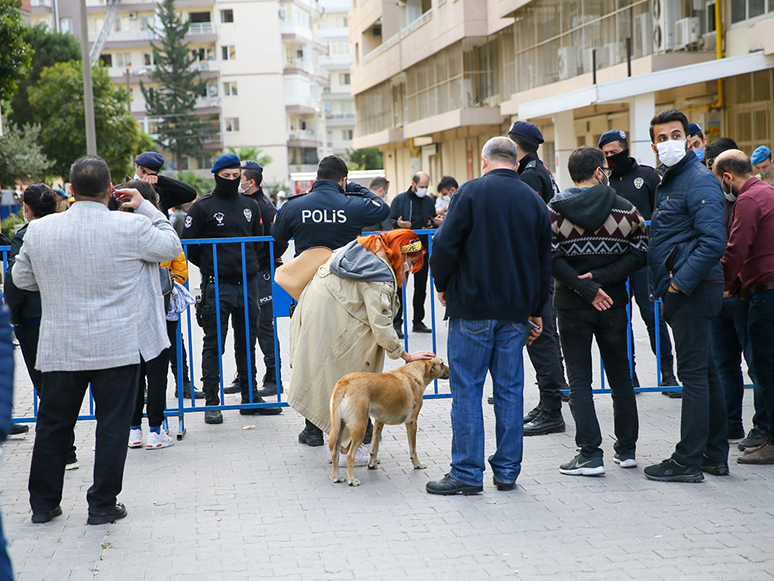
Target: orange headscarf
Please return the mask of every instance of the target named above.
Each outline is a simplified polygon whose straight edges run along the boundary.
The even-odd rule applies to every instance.
[[[418,239],[418,235],[414,231],[406,229],[397,229],[379,234],[358,237],[357,241],[370,251],[376,253],[380,250],[384,250],[389,263],[395,273],[399,286],[402,286],[404,277],[404,262],[401,247],[409,244]],[[408,254],[413,256],[419,255],[417,260],[412,267],[410,273],[417,273],[423,266],[423,260],[424,250]]]

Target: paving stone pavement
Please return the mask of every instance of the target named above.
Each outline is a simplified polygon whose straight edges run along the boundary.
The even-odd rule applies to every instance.
[[[557,466],[575,456],[574,428],[569,410],[565,405],[566,433],[525,439],[524,462],[516,491],[498,492],[486,471],[484,494],[467,497],[438,497],[425,494],[425,484],[449,471],[451,431],[448,399],[426,400],[419,419],[418,453],[427,470],[412,469],[403,426],[386,426],[377,469],[355,468],[361,487],[333,484],[327,448],[310,448],[296,443],[303,421],[292,409],[274,417],[240,416],[237,411],[226,411],[224,425],[208,426],[199,413],[186,415],[187,435],[170,448],[153,451],[129,449],[121,501],[128,505],[129,517],[111,525],[87,526],[86,491],[91,483],[95,422],[80,421],[75,431],[81,469],[66,473],[62,516],[45,525],[31,524],[26,486],[34,435],[6,441],[0,461],[0,508],[17,580],[215,580],[478,579],[690,579],[753,580],[774,578],[774,564],[769,542],[774,520],[774,466],[740,466],[734,460],[741,453],[732,445],[730,476],[707,476],[702,484],[671,484],[646,481],[641,468],[669,456],[679,433],[680,402],[651,392],[638,395],[640,430],[637,469],[625,470],[612,463],[612,406],[609,394],[596,396],[597,411],[605,438],[606,476],[591,478],[560,475]],[[655,378],[643,325],[636,325],[639,379],[652,382]],[[30,381],[22,370],[17,375],[17,417],[31,413]],[[538,398],[532,368],[526,363],[525,409],[535,405]],[[484,399],[488,454],[494,451],[494,412]],[[445,327],[439,315],[439,354],[445,354]],[[744,421],[750,423],[752,394],[745,393]],[[410,350],[430,348],[430,338],[420,336]],[[287,345],[287,321],[279,324],[280,339]],[[448,384],[440,381],[440,392],[448,392]]]

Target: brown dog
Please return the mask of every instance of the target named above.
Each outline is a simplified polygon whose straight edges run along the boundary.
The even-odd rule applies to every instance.
[[[373,470],[378,462],[377,457],[382,430],[385,424],[394,425],[406,423],[410,455],[415,470],[427,467],[418,460],[416,450],[417,419],[423,403],[423,393],[427,385],[436,378],[449,379],[449,369],[440,358],[436,357],[431,360],[414,361],[386,373],[352,373],[345,376],[336,384],[331,397],[331,409],[332,427],[329,436],[329,444],[333,466],[333,482],[343,482],[338,473],[339,450],[342,443],[351,437],[351,442],[347,456],[347,482],[352,486],[357,486],[361,483],[354,477],[353,470],[356,451],[363,441],[367,427],[369,415],[374,417],[374,427],[368,467]]]

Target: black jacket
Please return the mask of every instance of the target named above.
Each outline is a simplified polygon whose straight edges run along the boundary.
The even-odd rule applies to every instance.
[[[522,181],[536,191],[543,201],[547,204],[559,191],[552,175],[538,157],[537,153],[530,153],[522,158],[519,162],[518,172]]]
[[[594,308],[591,304],[600,288],[611,297],[614,306],[626,306],[629,301],[625,282],[629,276],[646,265],[647,257],[647,232],[644,219],[631,202],[616,194],[614,189],[606,185],[598,185],[593,187],[581,188],[573,187],[554,197],[549,206],[553,238],[552,252],[553,274],[558,283],[555,287],[554,304],[557,309],[587,309]],[[592,278],[579,279],[578,275],[592,273]]]
[[[263,190],[259,186],[258,190],[248,196],[256,201],[260,209],[260,213],[266,234],[268,235],[268,231],[275,218],[277,211],[273,204],[265,197]],[[264,244],[258,255],[261,270],[269,270],[271,258],[270,251],[270,244]],[[286,241],[284,244],[280,244],[274,243],[274,252],[275,266],[277,261],[287,249],[288,245]]]
[[[616,192],[620,196],[633,204],[646,221],[650,221],[655,205],[656,191],[661,182],[658,173],[651,167],[639,165],[634,158],[629,158],[629,162],[620,167],[614,168],[610,181],[610,185]]]
[[[259,206],[251,197],[235,193],[231,195],[216,188],[213,192],[204,196],[191,206],[186,217],[182,240],[263,236],[264,230]],[[242,264],[241,243],[230,243],[217,245],[218,269],[218,277],[221,281],[237,283],[242,282]],[[199,267],[203,276],[214,276],[212,244],[188,244],[188,260]],[[253,277],[265,266],[259,263],[258,256],[264,245],[261,241],[245,245],[245,260],[248,280]]]
[[[389,215],[389,206],[380,198],[358,183],[348,183],[346,192],[338,183],[328,180],[316,180],[309,193],[296,195],[289,198],[279,211],[271,228],[271,234],[278,245],[287,244],[291,237],[295,240],[295,256],[309,248],[321,246],[336,249],[356,239],[361,233],[364,226],[382,221]]]
[[[153,186],[158,196],[158,205],[163,214],[168,217],[170,209],[194,201],[197,196],[197,191],[191,186],[181,181],[158,174],[158,182]],[[122,206],[112,195],[107,206],[111,210],[117,210]],[[131,179],[128,175],[125,181],[130,181]]]
[[[493,319],[524,322],[530,316],[540,316],[548,296],[551,283],[551,233],[547,207],[531,188],[523,183],[512,169],[495,169],[480,178],[467,182],[460,187],[452,198],[447,215],[434,238],[430,265],[438,292],[446,292],[447,316],[476,320]]]
[[[411,230],[418,230],[435,226],[429,221],[436,216],[435,203],[432,197],[428,195],[422,198],[419,197],[410,189],[395,197],[392,202],[390,208],[390,217],[393,229],[401,227],[397,223],[398,217],[411,222]]]
[[[40,293],[20,289],[14,284],[11,271],[23,243],[23,239],[27,229],[28,225],[26,224],[17,231],[11,242],[11,249],[8,255],[8,263],[6,273],[4,288],[4,297],[11,315],[11,320],[14,325],[20,324],[23,319],[32,319],[39,320],[41,316],[41,304]]]

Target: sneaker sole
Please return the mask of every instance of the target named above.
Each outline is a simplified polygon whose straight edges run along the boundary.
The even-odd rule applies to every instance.
[[[469,487],[452,491],[433,491],[426,489],[427,493],[435,495],[449,496],[458,494],[467,496],[468,495],[474,495],[479,494],[483,492],[483,486],[478,487]]]
[[[646,478],[654,481],[669,482],[697,483],[703,482],[704,478],[702,473],[695,475],[664,476],[652,476],[646,473],[645,474]]]
[[[140,448],[143,446],[142,441],[138,442],[130,442],[128,445],[129,448]]]
[[[614,459],[614,462],[622,468],[627,469],[636,468],[637,464],[636,460],[632,459],[628,459],[624,460]]]
[[[156,445],[147,445],[146,443],[146,449],[151,450],[161,449],[163,448],[170,447],[175,443],[173,442],[169,442],[165,443],[161,443]]]
[[[710,467],[702,466],[701,468],[702,472],[710,474],[716,476],[725,476],[729,475],[729,471],[728,467],[722,468],[721,469],[714,467]]]
[[[605,474],[605,470],[604,467],[595,467],[593,468],[586,468],[566,469],[560,468],[560,473],[567,475],[596,476],[600,476]]]

